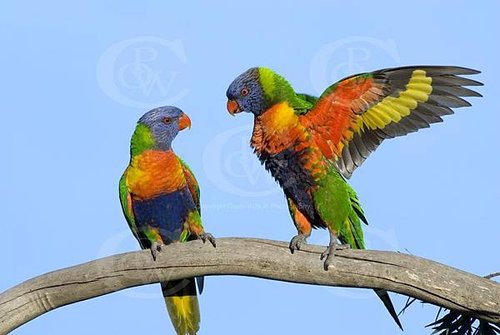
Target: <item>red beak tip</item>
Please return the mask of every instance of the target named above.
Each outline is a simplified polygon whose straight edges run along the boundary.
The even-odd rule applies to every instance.
[[[240,108],[237,102],[233,100],[228,100],[227,105],[227,109],[229,113],[233,116],[237,113],[241,112],[240,111]]]
[[[189,117],[185,114],[184,114],[180,117],[179,122],[179,130],[182,130],[186,128],[190,129],[191,127],[191,121]]]

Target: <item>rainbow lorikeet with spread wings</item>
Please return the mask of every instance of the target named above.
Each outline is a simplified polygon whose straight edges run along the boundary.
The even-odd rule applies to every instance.
[[[326,270],[335,251],[345,245],[357,249],[365,248],[361,222],[367,223],[364,213],[355,192],[346,181],[354,171],[384,139],[405,135],[441,121],[441,116],[454,113],[451,108],[471,105],[460,96],[481,96],[476,92],[464,87],[482,84],[460,76],[480,73],[467,68],[444,66],[409,66],[359,74],[341,80],[331,86],[319,97],[296,93],[288,81],[268,68],[251,68],[236,78],[230,85],[226,94],[228,99],[227,108],[231,115],[241,112],[254,113],[254,127],[250,144],[266,169],[270,171],[284,191],[292,219],[299,233],[290,242],[291,252],[297,251],[310,235],[312,228],[328,228],[330,235],[329,246],[322,255]],[[376,290],[396,322],[401,326],[387,292],[383,290]]]
[[[139,120],[131,140],[131,160],[120,180],[119,191],[123,212],[134,235],[143,249],[150,249],[155,260],[163,245],[199,238],[204,241],[209,240],[215,247],[215,240],[211,234],[204,232],[200,215],[200,196],[198,184],[191,170],[172,150],[171,144],[178,132],[191,125],[190,120],[179,108],[166,106],[154,109],[146,113]],[[194,278],[165,282],[161,284],[162,291],[170,318],[178,335],[196,334],[199,329],[200,315]],[[203,286],[203,278],[197,278],[200,292]]]

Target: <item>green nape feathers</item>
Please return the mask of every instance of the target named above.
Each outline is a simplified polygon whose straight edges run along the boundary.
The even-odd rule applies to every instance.
[[[136,128],[132,136],[131,143],[131,156],[135,156],[140,154],[146,150],[150,149],[155,145],[155,140],[151,131],[147,125],[139,123]]]
[[[259,67],[258,70],[260,82],[265,96],[269,103],[274,104],[286,101],[295,109],[299,111],[309,110],[313,106],[304,95],[297,95],[290,84],[285,78],[266,67]]]

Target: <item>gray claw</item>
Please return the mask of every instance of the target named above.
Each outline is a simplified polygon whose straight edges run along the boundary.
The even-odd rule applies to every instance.
[[[204,244],[207,240],[213,245],[214,249],[216,246],[216,241],[212,234],[204,232],[205,233],[200,234],[198,238],[202,240]]]
[[[348,244],[341,244],[337,242],[337,239],[335,235],[331,233],[331,237],[329,245],[326,249],[321,255],[320,258],[321,260],[325,259],[324,262],[324,268],[327,272],[332,260],[335,255],[335,251],[340,250],[350,249],[352,247]]]
[[[303,245],[306,244],[307,244],[307,236],[299,233],[298,235],[294,236],[290,242],[289,247],[290,250],[292,254],[297,250],[300,250]]]
[[[335,251],[340,250],[350,249],[350,245],[337,245],[333,247],[329,247],[321,254],[320,258],[321,260],[325,259],[324,262],[324,268],[327,272],[332,261],[335,256]]]
[[[158,254],[162,251],[162,247],[165,245],[161,242],[154,241],[156,242],[153,242],[150,248],[150,249],[152,256],[153,260],[156,261]]]
[[[325,271],[328,271],[330,265],[333,258],[334,258],[335,248],[331,246],[328,246],[325,251],[321,254],[320,259],[323,260],[324,258],[324,267]]]
[[[320,258],[320,260],[322,260],[326,258],[330,255],[330,249],[332,248],[328,247],[327,247],[325,251],[321,253]]]

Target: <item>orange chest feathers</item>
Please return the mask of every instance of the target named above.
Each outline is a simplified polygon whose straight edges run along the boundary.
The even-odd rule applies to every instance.
[[[301,118],[295,112],[287,103],[282,103],[274,106],[259,116],[255,118],[254,130],[252,136],[251,145],[259,157],[265,157],[268,155],[274,155],[288,149],[297,152],[298,163],[301,167],[310,172],[313,177],[319,177],[325,173],[326,169],[326,165],[322,152],[314,140],[309,131],[304,125]]]
[[[149,199],[158,195],[171,193],[184,187],[186,184],[182,166],[176,155],[171,151],[160,151],[148,150],[132,158],[131,164],[129,166],[126,173],[126,182],[129,189],[133,196],[140,199]]]
[[[286,102],[275,105],[259,116],[255,117],[254,124],[254,128],[251,140],[251,145],[257,153],[264,153],[275,154],[289,148],[293,148],[300,151],[300,146],[307,146],[307,139],[308,135],[305,129],[300,122],[298,115],[296,115],[294,110]]]

